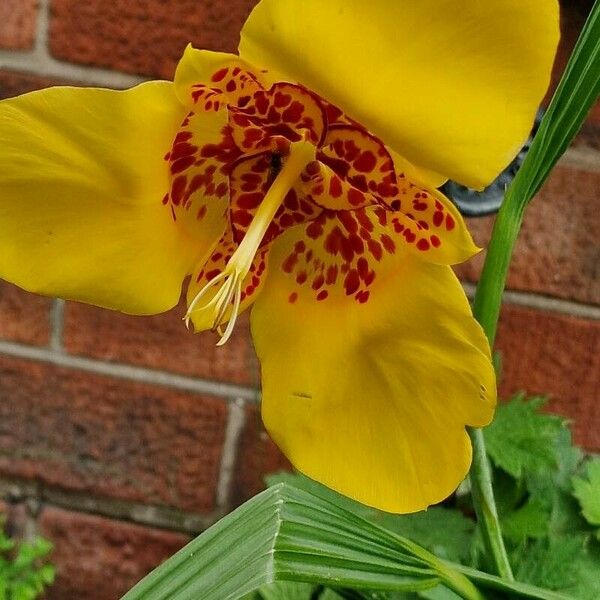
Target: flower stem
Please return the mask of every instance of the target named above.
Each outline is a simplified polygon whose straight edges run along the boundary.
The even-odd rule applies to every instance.
[[[557,89],[522,166],[507,192],[495,223],[483,270],[477,289],[473,307],[474,315],[483,328],[492,347],[494,343],[502,298],[510,262],[526,208],[580,128],[589,110],[598,97],[600,90],[600,0],[596,0],[594,4]],[[469,431],[473,446],[473,462],[470,475],[472,488],[473,501],[484,539],[488,555],[499,575],[511,582],[513,578],[503,541],[491,481],[491,472],[482,431],[473,429]]]
[[[516,194],[507,194],[495,223],[483,270],[476,292],[473,306],[474,316],[482,326],[491,346],[494,344],[503,293],[510,261],[523,218],[525,203],[518,201]],[[508,581],[515,581],[502,537],[491,479],[491,469],[487,455],[483,433],[480,429],[471,428],[469,433],[473,447],[473,459],[470,475],[473,501],[485,544],[487,554],[493,562],[497,574]]]

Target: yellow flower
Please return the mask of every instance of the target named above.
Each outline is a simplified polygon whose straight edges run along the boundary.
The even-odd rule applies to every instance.
[[[32,291],[86,302],[134,314],[150,314],[172,309],[189,274],[187,318],[197,330],[215,328],[226,341],[238,313],[254,303],[251,328],[262,367],[264,424],[298,470],[364,503],[395,512],[414,512],[442,499],[454,490],[468,470],[472,453],[465,426],[483,426],[492,419],[496,393],[488,344],[450,267],[477,252],[457,209],[436,189],[447,178],[482,188],[509,162],[527,136],[538,103],[545,90],[558,35],[556,0],[419,0],[261,0],[243,28],[240,56],[187,49],[173,82],[150,82],[124,92],[95,89],[52,88],[0,103],[0,276]]]

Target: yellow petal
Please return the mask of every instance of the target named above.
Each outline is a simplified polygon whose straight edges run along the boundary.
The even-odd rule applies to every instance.
[[[471,445],[464,425],[483,426],[491,420],[495,404],[495,379],[486,338],[471,314],[465,294],[450,268],[420,261],[400,245],[391,253],[385,252],[375,266],[368,295],[349,286],[350,268],[343,277],[338,270],[337,283],[327,288],[315,273],[298,277],[298,271],[290,268],[289,253],[298,243],[300,226],[275,241],[270,260],[270,272],[252,311],[252,333],[262,368],[263,393],[262,410],[265,427],[298,470],[338,491],[364,503],[388,511],[402,513],[418,511],[447,497],[467,474],[471,458]],[[304,242],[312,265],[319,265],[324,258],[308,238]],[[329,267],[323,266],[326,281],[332,281]]]
[[[409,250],[425,260],[439,264],[452,265],[462,263],[481,251],[475,244],[462,216],[454,204],[437,190],[425,188],[409,181],[407,175],[398,179],[398,186],[400,190],[399,210],[391,214],[382,212],[382,219],[387,219],[394,230],[403,240]]]
[[[130,313],[149,314],[167,310],[178,302],[182,282],[202,248],[197,238],[190,237],[174,222],[169,207],[161,203],[169,189],[169,170],[164,158],[186,112],[176,100],[171,83],[151,82],[123,92],[98,89],[52,88],[0,102],[0,276],[30,291],[82,301]]]
[[[201,99],[211,103],[208,110],[220,107],[214,103],[232,102],[245,95],[250,94],[264,86],[269,87],[273,82],[282,79],[274,78],[263,70],[254,67],[233,54],[194,49],[191,44],[186,47],[183,56],[178,64],[174,79],[176,95],[182,104],[193,109]]]
[[[552,63],[559,35],[558,2],[554,0],[467,0],[460,2],[449,0],[286,0],[262,0],[251,14],[242,31],[240,54],[245,60],[278,72],[312,89],[356,119],[414,165],[477,188],[485,186],[509,163],[529,134],[537,107],[548,85]]]

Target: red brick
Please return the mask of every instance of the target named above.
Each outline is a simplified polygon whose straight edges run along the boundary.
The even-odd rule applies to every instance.
[[[0,457],[0,474],[30,479],[61,488],[112,498],[174,507],[195,512],[206,512],[213,509],[228,409],[224,400],[144,384],[88,374],[31,361],[0,357]]]
[[[49,600],[111,600],[119,598],[144,576],[182,547],[189,540],[186,536],[171,532],[148,528],[100,517],[71,512],[51,507],[44,507],[39,519],[39,532],[54,544],[52,562],[57,568],[57,579],[45,597]]]
[[[12,341],[40,346],[48,344],[50,336],[50,320],[49,313],[51,301],[43,297],[28,293],[10,284],[0,280],[0,338]]]
[[[73,85],[73,83],[66,80],[56,79],[46,77],[42,77],[25,73],[0,69],[0,99],[10,98],[21,94],[55,85]]]
[[[0,48],[17,49],[27,49],[32,48],[35,34],[38,2],[35,0],[3,0],[0,4]]]
[[[592,304],[600,304],[600,221],[597,217],[598,190],[600,190],[600,172],[595,173],[563,167],[557,167],[543,189],[527,210],[508,278],[508,287],[516,290],[531,291]],[[489,241],[493,217],[479,219],[471,219],[468,224],[477,243],[485,248]],[[477,281],[485,255],[483,252],[469,262],[456,268],[459,275],[470,281]]]
[[[102,0],[53,0],[50,27],[50,47],[53,55],[61,59],[134,73],[171,78],[175,66],[188,42],[192,42],[196,47],[224,51],[236,51],[240,29],[256,0],[179,0],[175,2],[166,2],[162,0],[116,0],[109,2]]]
[[[249,405],[246,410],[246,423],[240,437],[238,449],[238,460],[235,471],[233,485],[232,498],[235,505],[240,504],[265,488],[265,476],[284,470],[288,471],[292,469],[291,465],[268,435],[264,428],[260,416],[260,411],[258,405]]]
[[[600,322],[540,311],[528,308],[507,305],[503,308],[496,347],[502,352],[503,372],[500,393],[502,397],[509,397],[518,391],[523,390],[530,394],[548,395],[550,399],[549,409],[570,418],[577,443],[592,451],[600,451],[600,407],[597,402],[598,378],[600,371]]]
[[[250,338],[247,315],[242,315],[231,338],[223,347],[216,347],[217,337],[209,332],[196,335],[187,330],[181,318],[185,313],[184,304],[167,313],[151,317],[134,317],[76,303],[68,303],[65,319],[65,346],[70,353],[155,368],[193,376],[239,384],[258,385],[258,370],[257,361]]]

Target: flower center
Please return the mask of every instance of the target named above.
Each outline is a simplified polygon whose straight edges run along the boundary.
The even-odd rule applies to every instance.
[[[306,139],[290,144],[289,154],[284,157],[279,154],[273,156],[271,163],[272,172],[275,178],[255,214],[242,240],[223,271],[211,279],[198,293],[189,305],[184,320],[188,326],[192,314],[202,311],[209,311],[213,331],[218,331],[221,337],[217,345],[223,345],[230,337],[236,322],[241,300],[242,283],[248,274],[254,258],[266,232],[282,202],[307,165],[315,160],[316,150],[315,145]],[[201,301],[218,285],[218,290],[211,300],[202,305]],[[222,325],[228,320],[227,326],[223,332]]]

